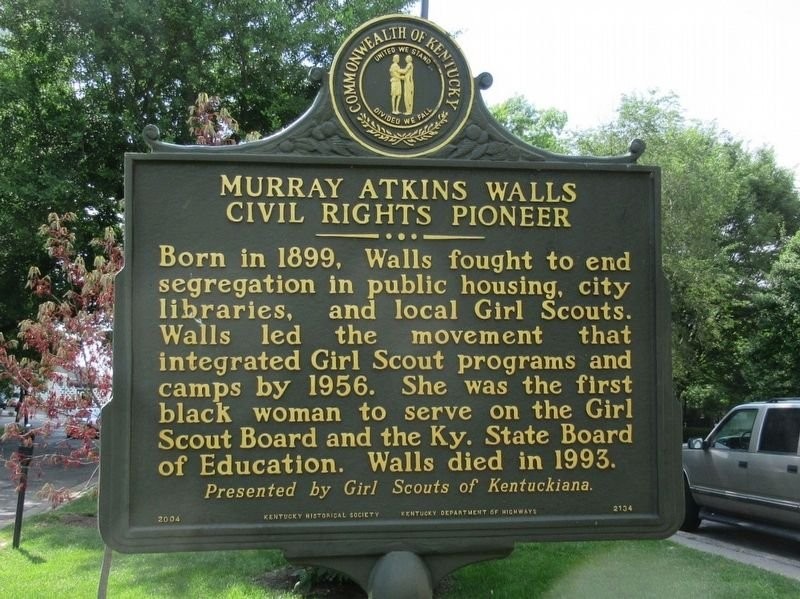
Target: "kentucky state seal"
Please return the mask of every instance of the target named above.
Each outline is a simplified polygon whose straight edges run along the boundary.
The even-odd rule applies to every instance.
[[[396,157],[415,157],[432,153],[447,144],[460,130],[468,118],[474,94],[473,80],[463,54],[448,34],[426,20],[404,15],[392,15],[367,22],[348,37],[335,55],[329,76],[330,93],[336,115],[349,134],[365,147],[381,155]]]

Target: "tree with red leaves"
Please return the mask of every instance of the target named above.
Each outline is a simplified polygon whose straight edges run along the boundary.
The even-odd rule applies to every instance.
[[[190,133],[198,145],[235,145],[238,141],[239,126],[237,121],[232,117],[218,96],[214,95],[210,96],[206,93],[199,93],[194,104],[189,110],[189,116],[187,123]]]
[[[48,437],[54,429],[63,428],[69,438],[81,440],[78,448],[71,444],[68,452],[35,453],[34,462],[62,463],[67,466],[99,462],[98,427],[85,425],[112,397],[112,342],[114,295],[114,277],[123,265],[123,251],[113,228],[106,228],[103,238],[91,242],[95,256],[93,267],[88,269],[82,253],[75,248],[75,235],[69,225],[78,219],[74,213],[49,215],[47,224],[40,227],[39,233],[45,238],[45,247],[54,264],[53,273],[44,276],[36,266],[29,270],[27,286],[40,302],[37,317],[19,323],[17,340],[6,340],[0,333],[0,379],[6,379],[18,389],[17,418],[4,432],[3,441],[17,441],[23,446]],[[197,144],[225,145],[238,143],[238,124],[223,105],[219,97],[201,93],[190,110],[189,128]],[[45,484],[42,492],[55,503],[68,499],[68,491]],[[21,456],[16,452],[5,464],[16,480],[20,480]],[[42,425],[31,428],[27,424],[35,415],[44,421]],[[247,135],[246,141],[260,137],[256,131]]]
[[[124,253],[113,228],[106,228],[103,238],[91,241],[95,256],[91,269],[86,265],[84,257],[75,248],[75,235],[69,225],[78,219],[74,213],[49,214],[48,223],[40,228],[49,256],[55,261],[52,273],[44,275],[36,268],[30,268],[27,286],[40,302],[36,318],[20,322],[16,341],[0,338],[0,377],[8,380],[19,389],[17,421],[5,427],[4,440],[19,441],[22,446],[48,437],[54,429],[64,428],[69,436],[80,440],[80,445],[71,444],[69,452],[40,453],[34,457],[35,461],[61,462],[68,466],[98,461],[98,429],[85,425],[85,421],[112,398],[112,354],[111,333],[113,324],[114,276],[122,267]],[[46,486],[46,493],[55,503],[66,497],[64,490]],[[18,477],[20,470],[19,456],[15,454],[5,465]],[[35,416],[42,418],[43,424],[32,428],[26,423]]]
[[[237,145],[240,141],[239,124],[224,105],[220,97],[202,92],[198,94],[195,104],[189,108],[189,116],[187,123],[190,133],[198,145]],[[258,140],[261,134],[257,131],[251,131],[244,138],[244,142]]]

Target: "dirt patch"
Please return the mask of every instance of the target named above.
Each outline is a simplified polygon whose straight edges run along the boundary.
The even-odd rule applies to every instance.
[[[279,591],[301,593],[304,598],[309,599],[363,599],[367,596],[358,585],[351,581],[339,578],[331,579],[326,578],[309,582],[303,581],[304,569],[289,567],[284,567],[264,574],[257,578],[257,583],[268,589]]]
[[[59,515],[59,520],[62,524],[70,526],[93,528],[97,526],[97,520],[95,515],[88,515],[82,514],[68,513],[66,514]]]
[[[301,568],[288,566],[268,572],[255,579],[256,583],[269,590],[285,592],[296,592],[306,599],[366,599],[367,595],[358,585],[351,581],[341,578],[317,580],[306,589],[301,582],[305,571]],[[448,576],[441,581],[434,591],[434,597],[441,597],[451,592],[454,585],[452,579]]]

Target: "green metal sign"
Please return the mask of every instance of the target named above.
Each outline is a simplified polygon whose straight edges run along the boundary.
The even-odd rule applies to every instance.
[[[117,279],[114,400],[103,411],[100,531],[109,546],[128,552],[275,547],[301,559],[332,563],[402,550],[423,557],[435,573],[482,556],[506,552],[519,540],[663,537],[676,530],[681,509],[679,407],[670,394],[668,297],[660,268],[659,169],[634,164],[643,146],[616,158],[565,158],[525,145],[501,130],[475,96],[465,61],[451,40],[427,21],[397,16],[368,23],[343,45],[313,110],[286,132],[259,142],[223,148],[178,147],[159,141],[153,129],[146,132],[154,152],[126,156],[126,267]]]

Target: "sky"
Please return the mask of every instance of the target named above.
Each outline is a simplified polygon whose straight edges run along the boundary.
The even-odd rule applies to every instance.
[[[454,36],[475,75],[491,72],[495,83],[482,95],[489,106],[519,93],[539,109],[554,108],[567,112],[569,129],[578,130],[594,127],[614,120],[622,95],[645,95],[651,90],[677,94],[686,119],[714,123],[753,150],[766,145],[775,149],[777,164],[794,171],[796,187],[800,184],[800,0],[528,0],[428,0],[428,18]],[[410,14],[420,16],[419,4]]]

